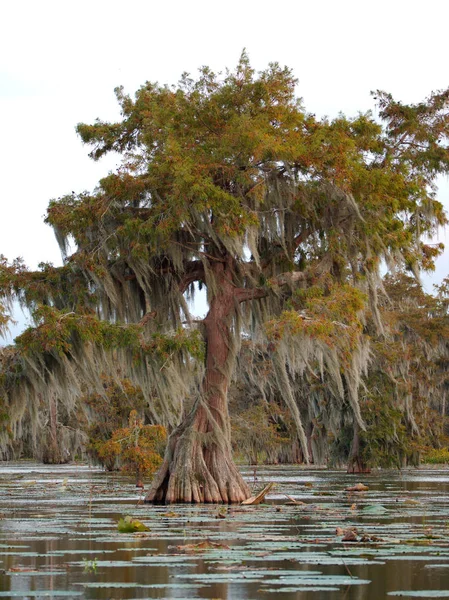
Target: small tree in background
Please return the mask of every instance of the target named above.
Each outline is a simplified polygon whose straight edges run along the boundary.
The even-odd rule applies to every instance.
[[[283,446],[291,443],[291,439],[285,435],[278,423],[274,419],[274,412],[280,413],[276,406],[270,406],[261,400],[259,402],[253,403],[243,411],[232,411],[231,415],[233,447],[236,454],[252,465],[257,465],[261,461],[267,463],[276,463]]]
[[[161,466],[166,439],[166,429],[160,425],[144,425],[143,420],[138,418],[137,411],[133,410],[129,415],[128,427],[115,429],[110,438],[104,441],[94,441],[95,451],[99,460],[109,468],[112,466],[120,468],[123,472],[135,475],[137,484],[141,483],[142,478],[153,474]]]
[[[449,356],[449,317],[447,299],[447,278],[440,286],[436,286],[436,295],[427,294],[416,279],[403,272],[385,276],[384,283],[386,294],[380,305],[386,336],[373,336],[371,346],[373,355],[366,383],[364,410],[367,430],[361,434],[362,449],[361,454],[365,463],[399,467],[409,464],[417,464],[423,454],[431,448],[439,447],[446,436],[447,411],[446,398],[449,380],[448,374]]]
[[[81,404],[87,413],[89,443],[87,447],[87,451],[94,461],[99,462],[108,470],[114,470],[120,467],[115,453],[100,452],[106,442],[110,440],[114,432],[127,427],[131,411],[137,416],[143,420],[145,404],[144,397],[140,389],[132,384],[129,379],[125,378],[119,381],[103,375],[102,380],[103,390],[87,394],[81,398]]]

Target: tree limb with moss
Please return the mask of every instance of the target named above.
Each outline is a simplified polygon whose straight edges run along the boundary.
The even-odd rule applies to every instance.
[[[433,94],[419,105],[404,105],[379,92],[380,122],[369,113],[352,118],[320,119],[306,112],[296,94],[296,81],[290,70],[275,63],[256,74],[244,52],[236,68],[221,75],[202,67],[196,80],[185,74],[175,87],[146,82],[131,99],[120,87],[115,91],[123,117],[116,123],[79,124],[77,130],[83,142],[90,146],[94,161],[113,151],[122,157],[121,167],[101,180],[93,193],[70,194],[50,203],[46,220],[54,229],[64,254],[75,247],[61,271],[71,281],[84,283],[59,295],[49,277],[21,273],[13,291],[32,303],[39,301],[73,314],[53,324],[64,332],[67,323],[95,317],[101,344],[87,340],[100,355],[106,339],[121,352],[129,369],[134,369],[117,331],[121,327],[135,349],[137,324],[143,328],[140,339],[172,339],[173,332],[194,328],[202,335],[205,350],[198,384],[192,382],[192,360],[183,354],[172,372],[185,374],[178,389],[164,382],[165,370],[151,359],[144,361],[148,375],[141,375],[141,383],[179,395],[196,393],[191,411],[177,411],[179,423],[170,436],[164,461],[145,500],[149,502],[241,502],[250,494],[232,459],[227,395],[243,331],[257,343],[273,334],[277,345],[276,366],[279,385],[290,402],[306,458],[308,451],[286,370],[302,373],[313,356],[327,370],[339,395],[348,395],[355,421],[362,428],[357,389],[367,358],[362,332],[363,313],[369,307],[381,327],[376,301],[380,264],[405,264],[410,270],[430,269],[439,250],[422,241],[447,222],[442,206],[435,198],[434,179],[449,170],[447,92]],[[193,323],[187,300],[202,285],[207,288],[208,312],[201,324]],[[294,358],[288,350],[290,339],[299,351]],[[62,333],[62,355],[70,354]],[[299,297],[312,290],[309,304]],[[146,352],[147,346],[139,341],[137,353]]]

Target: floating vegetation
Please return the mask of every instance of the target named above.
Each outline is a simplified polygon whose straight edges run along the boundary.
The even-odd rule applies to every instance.
[[[449,471],[417,471],[374,473],[364,478],[370,492],[349,497],[346,489],[354,484],[351,477],[338,471],[307,471],[307,480],[313,481],[313,487],[306,487],[304,472],[296,467],[259,468],[257,487],[261,490],[267,481],[276,481],[276,488],[261,505],[230,506],[223,509],[224,519],[217,518],[217,507],[210,505],[179,505],[175,507],[139,505],[135,482],[123,476],[83,467],[69,466],[53,468],[31,464],[25,469],[22,463],[8,466],[9,473],[0,472],[0,511],[4,516],[0,524],[0,597],[46,598],[52,589],[52,597],[120,598],[127,600],[138,597],[199,597],[201,588],[207,588],[207,597],[238,597],[244,599],[278,596],[283,600],[312,599],[340,600],[344,593],[349,600],[357,597],[356,590],[367,600],[390,596],[431,598],[446,597],[449,586]],[[397,590],[397,582],[382,576],[393,567],[401,571],[401,588],[413,587],[413,592]],[[142,524],[146,529],[119,533],[116,525],[121,521],[125,524]],[[73,489],[62,496],[54,494],[66,478]],[[354,540],[344,541],[346,532],[354,532]],[[92,488],[105,492],[92,495]],[[34,486],[23,486],[31,479]],[[243,473],[250,479],[252,470]]]
[[[117,528],[120,533],[131,533],[148,531],[151,529],[144,524],[140,521],[129,516],[125,516],[124,518],[119,519],[117,524]]]
[[[411,597],[426,598],[449,598],[449,590],[416,590],[412,591],[410,590],[408,591],[397,591],[389,592],[389,596]]]
[[[71,590],[70,591],[62,590],[51,589],[49,590],[23,590],[25,591],[17,590],[13,590],[4,592],[0,590],[0,598],[22,597],[27,598],[50,598],[67,597],[72,598],[76,596],[81,596],[84,594],[82,592],[78,592]]]

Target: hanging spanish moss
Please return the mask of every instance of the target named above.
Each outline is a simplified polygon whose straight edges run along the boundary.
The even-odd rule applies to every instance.
[[[242,336],[270,354],[272,376],[263,394],[280,394],[292,417],[305,461],[324,459],[324,430],[336,433],[343,420],[350,420],[358,440],[366,430],[360,399],[371,351],[365,330],[369,321],[381,337],[383,324],[379,298],[381,265],[403,265],[411,271],[429,268],[441,249],[422,242],[447,220],[431,188],[437,174],[449,172],[447,92],[436,93],[419,105],[404,106],[382,91],[377,93],[380,123],[369,114],[320,120],[305,111],[295,94],[296,81],[289,69],[273,64],[257,75],[244,52],[235,70],[220,77],[204,67],[196,80],[185,75],[175,88],[146,82],[131,99],[120,87],[116,91],[123,118],[117,123],[78,124],[77,130],[95,161],[112,150],[124,159],[118,171],[103,178],[94,193],[71,194],[50,202],[46,220],[54,229],[65,259],[62,269],[43,264],[37,272],[29,272],[20,261],[1,264],[0,288],[5,298],[16,298],[33,312],[36,326],[19,337],[15,349],[6,351],[7,373],[3,386],[4,403],[12,410],[11,439],[17,439],[25,421],[29,423],[30,439],[41,439],[46,426],[56,435],[59,417],[78,410],[80,397],[94,389],[101,393],[101,374],[117,382],[127,376],[144,394],[148,419],[166,424],[172,431],[164,461],[146,498],[148,502],[240,502],[250,493],[232,460],[228,398]],[[204,320],[191,317],[188,303],[197,285],[207,288],[208,312]],[[412,429],[419,428],[410,398],[404,395],[404,410]],[[314,380],[327,391],[305,396],[301,391]],[[41,420],[38,406],[47,407]],[[354,441],[352,455],[359,455]]]

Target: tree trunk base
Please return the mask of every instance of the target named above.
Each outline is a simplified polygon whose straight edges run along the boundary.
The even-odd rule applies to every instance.
[[[370,473],[371,470],[366,464],[362,458],[361,448],[360,433],[360,427],[356,421],[354,423],[354,428],[352,444],[350,454],[348,461],[347,472],[349,474],[357,474]]]
[[[371,473],[371,468],[367,467],[366,465],[361,464],[357,463],[357,462],[347,466],[347,474],[367,474]]]
[[[162,466],[153,481],[150,489],[145,499],[146,503],[162,504],[185,503],[240,503],[251,495],[249,488],[234,464],[231,453],[230,445],[224,438],[214,442],[214,435],[210,433],[200,434],[193,424],[189,426],[180,426],[170,437]],[[208,436],[212,438],[205,441]]]
[[[58,444],[57,440],[51,439],[46,441],[47,442],[43,450],[42,459],[43,464],[65,464],[70,461],[70,457],[66,453],[64,457],[64,455],[59,445]]]

